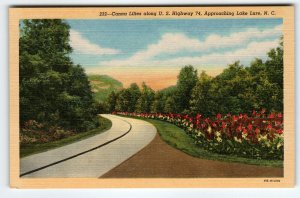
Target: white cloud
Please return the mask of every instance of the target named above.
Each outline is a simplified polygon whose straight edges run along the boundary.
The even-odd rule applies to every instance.
[[[75,52],[84,54],[101,55],[109,55],[118,54],[119,52],[118,50],[109,48],[104,48],[96,44],[91,43],[90,41],[83,37],[80,33],[76,31],[71,29],[70,32],[70,43],[73,48],[75,51]]]
[[[278,40],[272,40],[274,41],[257,42],[253,42],[249,44],[248,44],[246,48],[235,50],[237,51],[232,51],[224,53],[214,53],[199,57],[181,57],[173,59],[162,61],[156,61],[152,63],[155,65],[172,65],[181,66],[189,64],[197,66],[202,65],[225,65],[230,64],[234,62],[239,60],[244,64],[248,64],[255,58],[260,58],[262,59],[266,57],[266,54],[269,50],[278,46]]]
[[[276,39],[272,41],[252,42],[250,43],[244,48],[233,51],[229,51],[224,53],[215,53],[207,54],[203,56],[195,57],[188,57],[190,56],[183,57],[179,57],[165,60],[161,60],[137,59],[134,62],[133,57],[126,60],[116,60],[101,62],[101,65],[106,66],[166,66],[181,66],[190,64],[196,66],[220,66],[220,65],[224,66],[239,60],[244,64],[248,64],[255,58],[260,58],[262,59],[266,57],[266,54],[269,50],[278,46],[278,40]]]
[[[256,39],[261,39],[273,37],[279,38],[282,33],[282,24],[273,28],[264,30],[260,30],[256,28],[250,28],[242,32],[233,33],[227,36],[222,36],[215,34],[208,36],[204,41],[194,38],[190,38],[182,33],[168,33],[164,34],[158,42],[154,44],[149,45],[145,50],[141,50],[130,57],[124,60],[118,60],[104,61],[100,63],[100,65],[107,66],[131,66],[129,65],[138,66],[148,66],[165,65],[163,64],[171,65],[169,64],[177,65],[181,63],[186,64],[190,64],[187,62],[182,62],[185,61],[198,60],[200,59],[204,61],[197,62],[197,64],[204,63],[206,58],[210,57],[215,60],[210,61],[220,62],[215,59],[219,56],[224,56],[221,54],[211,54],[202,58],[196,57],[190,57],[176,58],[171,60],[161,61],[154,61],[155,56],[163,54],[174,54],[178,52],[185,51],[202,52],[215,49],[223,49],[229,47],[238,47],[246,44]],[[252,57],[258,57],[262,55],[257,52],[261,52],[264,56],[266,52],[259,49],[264,49],[269,46],[264,46],[265,43],[261,42],[260,44],[257,42],[255,42],[250,45],[258,44],[257,48],[253,51],[249,50],[249,44],[247,49],[251,53],[244,57],[242,54],[236,54],[235,56],[231,56],[232,52],[226,54],[227,58],[225,57],[222,59],[227,59],[234,58],[235,60],[247,58],[247,56],[253,54]],[[273,41],[271,42],[267,42],[266,44],[272,43],[272,47],[274,43]],[[243,57],[236,56],[238,55]],[[276,42],[277,45],[277,39]]]

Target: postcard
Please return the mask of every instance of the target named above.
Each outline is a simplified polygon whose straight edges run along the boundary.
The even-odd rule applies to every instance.
[[[9,9],[10,99],[10,184],[12,188],[148,188],[250,187],[272,188],[293,187],[295,170],[294,85],[294,6],[256,6],[126,7],[14,7]]]

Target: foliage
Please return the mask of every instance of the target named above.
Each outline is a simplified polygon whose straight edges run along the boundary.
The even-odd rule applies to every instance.
[[[141,95],[138,100],[136,106],[136,112],[149,112],[151,111],[151,107],[154,100],[154,95],[155,97],[154,91],[144,83],[142,85]]]
[[[193,88],[194,88],[198,80],[197,74],[197,70],[192,66],[190,65],[182,68],[177,78],[178,78],[176,87],[176,91],[174,96],[175,104],[175,108],[172,112],[188,112],[189,108],[189,104],[191,97]]]
[[[39,123],[34,120],[26,121],[25,125],[20,134],[20,156],[23,157],[37,153],[43,152],[48,150],[62,146],[96,135],[109,129],[112,125],[112,121],[100,116],[98,117],[100,125],[98,128],[80,133],[75,133],[72,131],[68,131],[57,127],[45,128],[45,126]]]
[[[208,76],[204,70],[198,78],[197,74],[197,70],[190,65],[184,67],[180,70],[176,86],[172,86],[168,88],[154,92],[153,90],[144,84],[142,88],[141,93],[136,106],[128,105],[131,100],[131,94],[129,90],[125,89],[119,92],[119,94],[112,93],[112,97],[109,101],[109,104],[114,104],[114,97],[117,97],[117,101],[114,107],[109,108],[113,111],[153,113],[187,113],[195,116],[199,112],[208,118],[218,113],[225,114],[229,113],[234,114],[249,113],[253,110],[266,109],[267,112],[283,112],[283,47],[281,42],[277,48],[273,49],[268,52],[268,59],[264,61],[260,59],[254,59],[248,67],[244,66],[238,61],[228,65],[220,74],[214,77]],[[134,97],[133,104],[136,100],[136,97]]]
[[[118,112],[115,114],[137,117],[156,119],[169,122],[181,128],[194,139],[196,144],[205,149],[216,153],[234,155],[242,157],[258,159],[272,159],[283,160],[284,148],[283,121],[283,117],[281,113],[277,113],[265,114],[265,109],[260,112],[253,111],[252,115],[250,116],[246,114],[234,115],[226,114],[228,115],[222,117],[221,114],[217,114],[215,119],[203,118],[201,114],[197,114],[196,116],[192,116],[185,114],[176,114],[168,113],[170,114],[152,113],[138,113]]]
[[[208,76],[204,70],[200,75],[200,77],[196,85],[193,89],[190,102],[191,107],[191,113],[196,114],[197,112],[201,112],[204,116],[208,116],[212,114],[214,109],[209,109],[206,107],[214,107],[215,105],[212,97],[213,93],[211,93],[212,89],[212,85],[211,80],[212,82],[212,77]]]
[[[155,119],[138,117],[134,117],[137,119],[141,119],[151,123],[156,127],[161,139],[163,140],[171,146],[184,152],[192,156],[201,158],[202,159],[214,160],[230,162],[249,164],[262,166],[277,167],[283,167],[283,160],[276,160],[272,159],[272,160],[268,159],[268,160],[240,157],[232,155],[228,155],[220,154],[207,150],[196,144],[195,140],[182,129],[171,123]]]
[[[69,56],[72,50],[69,41],[69,26],[65,21],[56,19],[46,20],[41,20],[34,19],[30,20],[21,20],[21,29],[19,42],[20,46],[20,120],[21,129],[29,120],[34,120],[48,127],[54,127],[63,130],[78,132],[89,130],[98,126],[99,124],[96,116],[97,112],[93,107],[94,103],[90,86],[86,75],[81,66],[73,64]]]
[[[107,101],[108,109],[109,112],[114,112],[116,109],[117,102],[118,96],[118,94],[113,91],[109,94]]]

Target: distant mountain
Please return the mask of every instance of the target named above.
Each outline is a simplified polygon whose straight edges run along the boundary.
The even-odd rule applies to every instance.
[[[112,91],[118,91],[123,88],[123,84],[119,81],[109,76],[105,75],[89,75],[88,78],[90,82],[91,87],[94,94],[95,99],[98,101],[103,102],[108,96]]]

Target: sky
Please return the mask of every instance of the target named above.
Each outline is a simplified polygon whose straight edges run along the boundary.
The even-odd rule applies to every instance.
[[[146,20],[67,20],[71,27],[70,34],[70,43],[73,49],[71,56],[74,63],[82,65],[88,74],[93,74],[108,75],[122,82],[125,87],[129,86],[133,81],[139,84],[145,82],[156,90],[164,88],[176,84],[177,75],[182,67],[186,65],[192,65],[197,69],[199,74],[203,69],[210,75],[214,76],[220,73],[229,64],[239,61],[245,66],[249,66],[251,62],[254,58],[260,58],[266,60],[268,51],[278,46],[279,40],[282,33],[282,19],[170,19]]]

